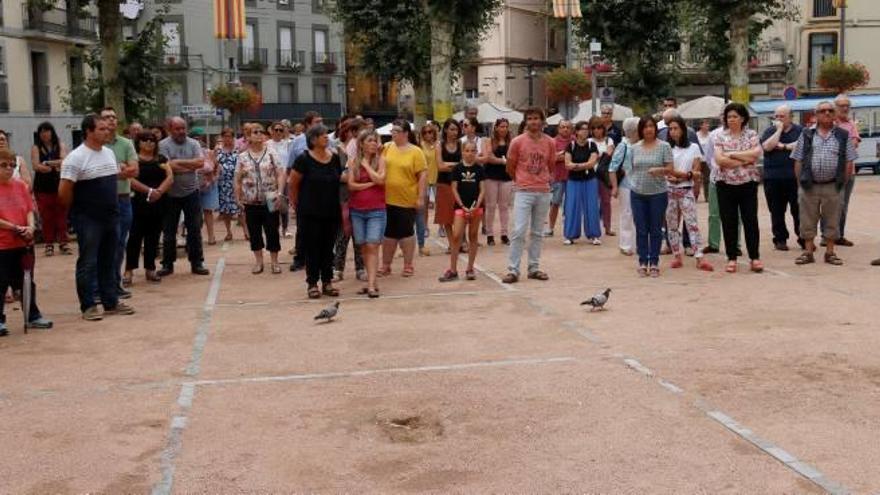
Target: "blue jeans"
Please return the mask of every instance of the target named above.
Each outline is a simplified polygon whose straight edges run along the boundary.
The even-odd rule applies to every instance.
[[[119,209],[119,216],[117,224],[117,246],[115,260],[117,286],[121,286],[121,272],[126,255],[127,243],[133,220],[133,213],[131,199],[128,197],[120,197],[118,201]]]
[[[598,183],[597,178],[584,181],[574,180],[568,180],[564,197],[564,217],[563,234],[566,239],[574,240],[580,238],[582,229],[588,239],[601,237],[600,222],[600,205]]]
[[[369,244],[380,244],[383,238],[386,225],[386,213],[385,209],[360,210],[350,209],[350,215],[352,226],[352,232],[356,245]]]
[[[172,268],[177,257],[176,243],[178,222],[182,210],[186,232],[186,245],[188,256],[191,266],[200,266],[203,262],[203,257],[201,231],[203,217],[200,192],[196,191],[187,196],[181,197],[169,197],[169,206],[167,207],[163,234],[163,254],[162,265],[166,268]]]
[[[640,266],[658,266],[660,251],[663,240],[663,227],[668,200],[668,196],[666,192],[650,195],[644,195],[631,191],[631,202],[633,217],[636,229],[636,243]]]
[[[530,241],[528,249],[528,273],[538,272],[543,239],[542,229],[550,208],[551,193],[519,191],[514,194],[514,224],[510,239],[509,262],[508,271],[519,276],[521,259],[525,243],[526,234],[528,229],[530,236]]]
[[[105,310],[115,308],[118,303],[118,271],[116,261],[118,219],[114,216],[103,219],[97,219],[82,215],[74,215],[73,224],[76,231],[79,254],[76,264],[76,286],[81,312],[95,305],[95,282]]]

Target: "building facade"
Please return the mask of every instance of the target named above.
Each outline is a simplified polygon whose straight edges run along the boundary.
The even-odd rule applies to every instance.
[[[259,120],[300,119],[306,110],[317,109],[332,119],[343,110],[346,88],[342,26],[329,19],[324,0],[245,0],[245,38],[241,40],[219,40],[214,37],[213,0],[172,0],[162,18],[162,29],[167,41],[163,69],[174,82],[165,99],[165,114],[178,115],[185,106],[208,105],[210,89],[231,81],[254,87],[262,96],[263,104],[261,110],[247,117]],[[148,3],[136,20],[124,29],[129,36],[165,6]],[[208,127],[217,128],[220,118],[205,120]]]
[[[548,103],[542,77],[548,70],[565,65],[566,32],[564,20],[554,18],[548,2],[544,0],[506,0],[485,38],[480,44],[479,58],[473,64],[462,71],[457,95],[460,103],[464,101],[484,101],[515,108],[522,108],[532,105],[546,107]]]
[[[97,19],[87,11],[81,12],[75,1],[61,2],[46,10],[29,7],[27,0],[0,0],[0,127],[11,134],[11,144],[14,151],[29,158],[30,147],[33,143],[33,134],[40,122],[51,121],[63,142],[70,144],[78,140],[80,117],[72,114],[65,103],[72,80],[84,77],[82,50],[97,41]]]

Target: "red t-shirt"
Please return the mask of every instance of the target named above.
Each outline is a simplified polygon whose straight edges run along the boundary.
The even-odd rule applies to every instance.
[[[12,179],[4,184],[0,182],[0,218],[15,225],[24,226],[28,225],[28,215],[33,209],[33,203],[26,184],[22,180]],[[0,250],[5,250],[26,247],[28,243],[14,231],[0,228]]]
[[[382,185],[375,185],[366,189],[358,191],[351,191],[349,199],[349,209],[366,210],[385,209],[386,205],[385,187]],[[371,182],[369,174],[361,168],[356,182],[363,183]],[[353,171],[348,172],[353,174]]]
[[[554,161],[553,178],[553,182],[567,181],[568,177],[568,171],[565,165],[564,159],[561,161]],[[556,152],[564,152],[570,145],[573,141],[573,137],[565,138],[558,136],[554,137]]]
[[[551,172],[555,162],[555,147],[553,139],[543,133],[539,140],[532,139],[527,133],[518,136],[512,140],[508,152],[508,159],[515,164],[515,179],[516,190],[532,192],[550,192]]]

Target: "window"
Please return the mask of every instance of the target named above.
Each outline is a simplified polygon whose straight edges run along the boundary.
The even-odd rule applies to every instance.
[[[312,0],[312,9],[313,13],[320,13],[324,11],[325,5],[325,0]]]
[[[295,103],[297,100],[297,84],[294,82],[283,81],[279,83],[278,103]]]
[[[832,0],[813,0],[813,17],[837,17],[837,9],[833,5]]]
[[[46,53],[33,51],[30,55],[32,81],[33,111],[36,113],[51,113],[50,94],[50,89],[48,75],[48,63]]]
[[[241,56],[239,62],[240,65],[248,65],[253,64],[256,60],[256,49],[258,45],[256,35],[257,37],[257,26],[256,22],[248,21],[245,26],[245,36],[241,43]]]
[[[0,44],[0,76],[4,76],[6,75],[5,54],[4,46]]]
[[[71,56],[68,61],[69,79],[71,84],[75,84],[84,80],[84,70],[83,61],[81,57],[77,56]]]
[[[291,67],[294,61],[293,36],[293,28],[290,26],[279,26],[278,29],[279,65],[285,67]]]
[[[325,80],[316,80],[314,83],[314,103],[327,103],[331,102],[331,95],[330,82]]]
[[[277,0],[277,9],[292,10],[293,8],[293,1],[291,0]]]
[[[549,29],[548,40],[549,49],[552,50],[556,50],[557,48],[557,30],[554,28]]]
[[[166,41],[164,49],[165,53],[165,64],[174,64],[180,58],[182,51],[181,26],[179,22],[162,22],[162,33]]]
[[[837,33],[814,33],[809,36],[810,45],[809,60],[809,74],[808,87],[816,87],[820,66],[828,58],[837,55]]]
[[[315,63],[326,63],[329,61],[328,46],[328,31],[325,29],[315,29],[313,32],[313,50],[315,54]]]

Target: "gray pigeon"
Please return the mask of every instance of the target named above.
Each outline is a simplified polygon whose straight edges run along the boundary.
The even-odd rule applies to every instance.
[[[314,320],[326,320],[326,322],[330,322],[333,318],[337,316],[338,310],[340,304],[338,300],[331,305],[323,309],[318,315],[314,317]]]
[[[608,302],[610,295],[612,289],[608,288],[601,293],[596,294],[590,299],[582,302],[581,305],[591,305],[591,312],[598,310],[605,310],[604,305]]]

